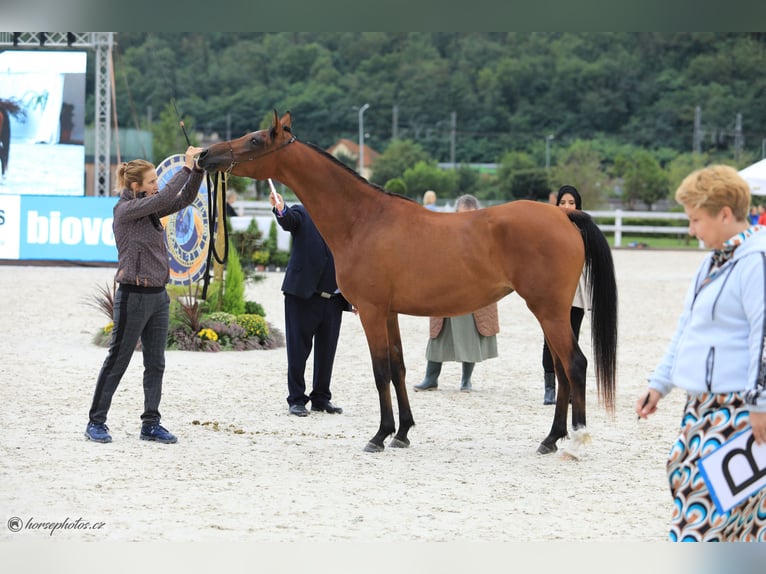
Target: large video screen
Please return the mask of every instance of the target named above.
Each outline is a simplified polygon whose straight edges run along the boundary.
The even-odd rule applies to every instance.
[[[8,50],[0,53],[0,194],[31,195],[81,196],[85,194],[85,150],[84,146],[85,116],[85,81],[87,62],[87,52]]]

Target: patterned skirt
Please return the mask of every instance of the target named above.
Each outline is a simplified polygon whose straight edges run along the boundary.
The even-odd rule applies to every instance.
[[[766,487],[723,514],[719,513],[698,466],[698,462],[720,445],[749,426],[749,412],[740,393],[716,394],[706,393],[687,396],[679,435],[671,448],[667,464],[667,473],[674,504],[669,536],[671,541],[766,541]]]

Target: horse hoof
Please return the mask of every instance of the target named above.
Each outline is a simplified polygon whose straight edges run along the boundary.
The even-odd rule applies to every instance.
[[[375,453],[381,452],[385,449],[383,445],[378,445],[372,442],[368,442],[362,451],[366,452]]]
[[[551,448],[543,443],[541,443],[537,449],[537,453],[543,455],[555,453],[557,449],[556,445],[554,443]]]
[[[564,449],[564,450],[561,451],[560,455],[559,455],[562,460],[575,461],[579,461],[580,459],[579,455],[575,452]]]
[[[408,448],[410,445],[410,441],[407,439],[403,440],[395,438],[392,438],[392,439],[389,444],[389,447],[396,448]]]

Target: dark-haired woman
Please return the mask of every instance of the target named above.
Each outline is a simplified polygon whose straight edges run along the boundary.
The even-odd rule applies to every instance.
[[[586,308],[590,310],[590,302],[586,300],[586,293],[585,276],[582,275],[577,287],[570,312],[570,320],[575,339],[579,342],[580,329]],[[556,404],[556,378],[553,358],[546,342],[544,340],[542,355],[542,363],[544,371],[544,405]],[[570,185],[564,185],[557,192],[556,205],[561,209],[568,211],[582,209],[582,199],[577,189]]]

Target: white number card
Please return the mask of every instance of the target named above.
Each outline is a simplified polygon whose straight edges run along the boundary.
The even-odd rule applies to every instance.
[[[757,445],[752,434],[752,428],[748,429],[736,435],[699,461],[699,468],[720,513],[726,513],[739,503],[766,486],[766,445]]]

